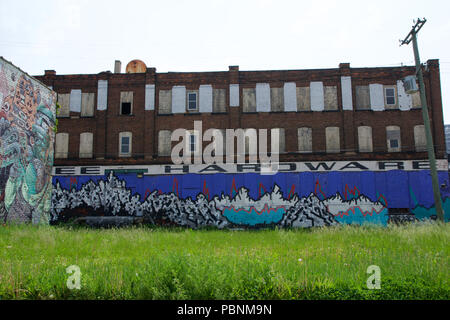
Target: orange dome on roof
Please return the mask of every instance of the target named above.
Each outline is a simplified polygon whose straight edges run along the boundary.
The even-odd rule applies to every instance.
[[[136,59],[129,62],[126,67],[126,73],[145,73],[147,68],[145,63],[143,61]]]

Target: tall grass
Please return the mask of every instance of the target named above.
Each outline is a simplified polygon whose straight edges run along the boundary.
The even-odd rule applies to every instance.
[[[133,228],[125,229],[73,229],[66,227],[36,226],[25,225],[0,227],[0,299],[7,299],[450,299],[449,256],[450,224],[423,223],[404,226],[370,227],[344,226],[303,230],[222,231],[210,230]],[[66,284],[67,278],[66,267],[77,264],[81,270],[81,290],[69,290]],[[378,265],[381,269],[381,290],[369,290],[365,284],[369,276],[366,272],[369,265]]]

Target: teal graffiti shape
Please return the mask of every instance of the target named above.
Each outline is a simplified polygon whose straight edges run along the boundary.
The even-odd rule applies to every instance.
[[[432,215],[436,216],[436,210],[434,206],[430,208],[427,208],[423,206],[416,206],[412,211],[417,219],[422,220],[426,220],[431,218]],[[450,198],[446,198],[443,202],[444,218],[445,223],[450,221]]]
[[[235,224],[253,226],[261,224],[271,224],[280,222],[286,211],[285,207],[282,206],[274,208],[271,208],[266,204],[263,209],[259,211],[254,207],[250,207],[250,209],[238,208],[234,208],[233,206],[224,208],[223,215],[231,222]]]
[[[336,221],[343,224],[357,224],[361,225],[366,224],[370,224],[387,225],[388,219],[389,217],[387,208],[382,209],[380,212],[376,212],[373,208],[371,212],[367,212],[359,207],[351,207],[347,212],[343,212],[335,217]]]

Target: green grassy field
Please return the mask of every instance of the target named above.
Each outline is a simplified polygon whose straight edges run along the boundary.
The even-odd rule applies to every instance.
[[[0,299],[7,299],[450,299],[449,275],[450,224],[415,224],[405,226],[373,227],[357,227],[353,226],[296,230],[235,231],[136,228],[99,230],[44,226],[0,226]],[[381,268],[381,290],[367,290],[367,267],[374,264]],[[81,290],[68,290],[66,283],[69,276],[65,269],[71,265],[78,265],[81,271]]]

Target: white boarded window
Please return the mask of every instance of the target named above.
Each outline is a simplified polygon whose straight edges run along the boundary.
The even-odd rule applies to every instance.
[[[240,101],[239,94],[239,85],[237,84],[230,84],[229,89],[229,94],[230,106],[233,107],[239,106],[239,99]]]
[[[417,125],[415,126],[414,127],[414,134],[415,148],[416,152],[423,152],[427,150],[427,144],[425,130],[425,126],[423,125]]]
[[[270,94],[271,96],[270,85],[267,83],[257,83],[256,86],[256,106],[257,112],[269,112],[271,109],[271,101]]]
[[[57,97],[59,105],[61,106],[59,110],[57,116],[60,117],[69,117],[70,113],[70,94],[58,94],[58,97]]]
[[[172,88],[172,112],[175,113],[185,113],[186,111],[186,98],[187,98],[186,94],[186,90],[185,86],[175,86],[173,87]]]
[[[383,85],[381,84],[370,84],[369,86],[371,110],[376,111],[383,111],[385,108]]]
[[[155,85],[153,84],[146,84],[145,89],[145,110],[154,110],[155,104]]]
[[[284,111],[297,111],[297,100],[296,87],[296,83],[294,82],[290,82],[288,83],[284,83],[283,93]]]
[[[93,133],[89,132],[85,132],[80,134],[79,159],[80,158],[92,158],[93,156]]]
[[[158,155],[161,156],[170,156],[171,152],[171,131],[169,130],[160,130],[158,133]]]
[[[127,157],[131,156],[132,150],[132,133],[130,132],[120,132],[119,135],[119,156],[122,157]]]
[[[324,89],[323,82],[320,81],[310,82],[310,90],[311,110],[314,111],[323,111],[324,109]]]
[[[386,129],[387,146],[388,152],[400,152],[401,150],[401,134],[400,127],[398,126],[387,126]]]
[[[133,91],[130,91],[126,92],[121,92],[120,95],[120,114],[123,115],[131,115],[133,111]]]
[[[70,112],[75,112],[80,113],[81,109],[82,97],[82,91],[79,89],[72,89],[70,95]]]
[[[340,134],[339,127],[327,127],[325,131],[326,131],[326,152],[329,153],[336,153],[340,152]]]
[[[98,80],[97,102],[97,109],[100,110],[105,110],[107,109],[108,81],[106,80]]]
[[[358,138],[359,152],[373,152],[372,132],[372,128],[369,126],[359,126],[358,129]]]
[[[82,93],[81,113],[82,118],[83,117],[90,117],[94,116],[95,95],[95,93]]]
[[[69,137],[69,133],[58,133],[56,134],[55,145],[55,158],[59,159],[68,157]]]
[[[298,151],[301,153],[311,153],[312,151],[312,128],[306,127],[300,127],[302,128],[298,128]]]

